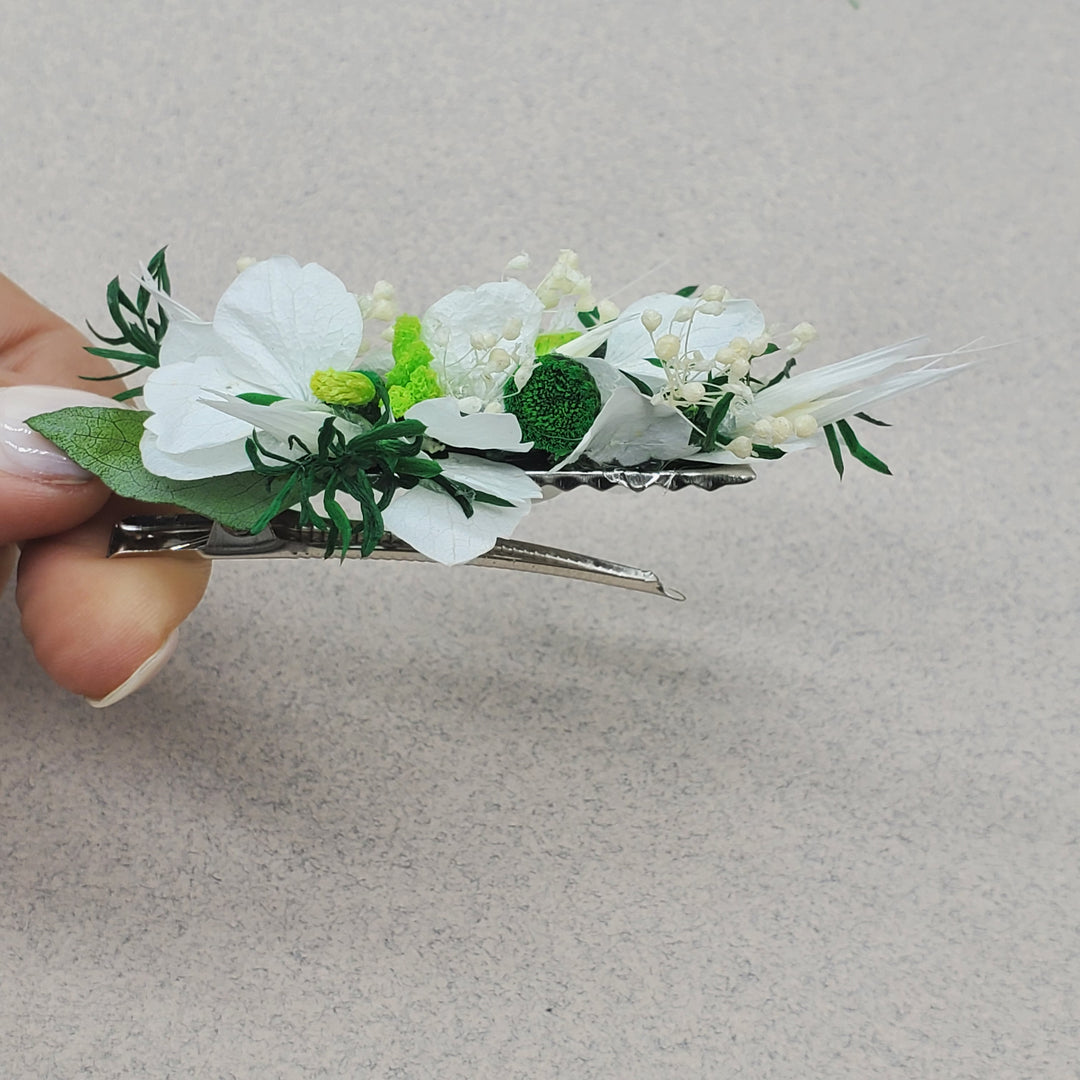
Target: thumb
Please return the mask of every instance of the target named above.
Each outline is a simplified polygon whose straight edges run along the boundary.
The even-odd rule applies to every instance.
[[[38,414],[73,406],[101,406],[110,402],[98,394],[60,386],[30,385],[0,385],[0,546],[66,531],[93,516],[106,502],[110,492],[98,481],[25,423],[27,419]]]

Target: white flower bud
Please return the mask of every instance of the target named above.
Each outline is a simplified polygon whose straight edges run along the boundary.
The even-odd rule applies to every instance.
[[[698,305],[698,311],[704,314],[716,316],[721,314],[724,310],[724,304],[719,301],[707,301]]]
[[[608,299],[603,299],[598,305],[599,321],[602,323],[610,322],[617,318],[620,312],[619,308],[615,303]]]
[[[512,359],[509,353],[504,349],[500,347],[492,348],[488,357],[488,363],[495,371],[505,371],[509,366]]]
[[[681,343],[679,338],[672,334],[666,334],[658,338],[655,344],[655,349],[657,358],[665,362],[669,362],[677,357]]]
[[[691,368],[696,371],[706,372],[712,370],[712,364],[706,360],[700,350],[694,349],[688,356],[688,360]]]
[[[236,260],[236,273],[239,274],[253,266],[258,260],[250,256],[242,256]]]
[[[693,318],[694,308],[688,305],[684,305],[677,310],[673,317],[673,321],[679,323],[689,322]]]
[[[754,441],[758,443],[771,444],[773,437],[773,420],[770,416],[757,420],[754,424],[752,430]]]
[[[502,339],[509,341],[517,340],[522,330],[522,319],[518,317],[512,317],[506,323],[502,332]]]
[[[699,382],[689,382],[680,387],[676,395],[688,403],[692,404],[696,404],[704,398],[706,391],[705,386]]]
[[[773,417],[772,426],[772,445],[780,445],[793,435],[793,427],[790,420],[783,416]]]
[[[366,318],[370,317],[374,301],[370,295],[362,294],[356,297],[362,317]]]
[[[817,419],[810,413],[804,413],[795,417],[793,425],[794,433],[800,438],[806,438],[814,434],[818,427]]]
[[[483,402],[479,397],[473,396],[462,398],[457,400],[456,404],[461,412],[467,414],[474,414],[480,412],[483,407]]]
[[[792,329],[791,333],[794,338],[804,344],[808,344],[816,339],[818,335],[815,327],[811,324],[807,322],[801,322]]]
[[[655,332],[660,326],[663,320],[661,314],[657,311],[653,309],[646,309],[641,316],[641,322],[644,327],[650,334]]]
[[[741,358],[732,362],[728,369],[729,378],[737,381],[744,379],[750,370],[750,363],[748,359]]]
[[[729,345],[734,360],[749,360],[751,355],[750,342],[744,337],[738,336],[733,338]]]
[[[372,290],[372,294],[375,300],[393,300],[395,296],[395,291],[393,285],[387,281],[380,280],[375,283]]]
[[[763,354],[770,343],[769,335],[766,332],[754,339],[750,345],[750,351],[752,356],[759,356]]]
[[[396,319],[396,310],[392,301],[387,299],[376,299],[371,308],[370,317],[376,320],[391,322]]]
[[[590,311],[599,306],[598,303],[590,291],[578,297],[576,307],[577,311],[582,312]]]
[[[502,413],[505,411],[503,403],[501,400],[496,399],[489,402],[484,406],[483,412],[488,413]]]
[[[726,299],[728,292],[723,286],[717,285],[710,285],[703,290],[702,295],[702,299],[709,302],[717,301],[722,302]]]
[[[560,251],[559,261],[563,263],[568,269],[577,269],[579,265],[579,257],[576,251],[569,249],[564,249]]]
[[[739,458],[746,459],[752,452],[752,440],[746,436],[738,436],[730,441],[725,448]]]
[[[529,269],[531,265],[531,260],[528,254],[523,252],[509,260],[504,268],[505,272],[515,272]]]

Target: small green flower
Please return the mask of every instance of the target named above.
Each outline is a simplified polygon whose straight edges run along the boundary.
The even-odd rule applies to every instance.
[[[400,417],[413,405],[423,400],[443,396],[443,391],[430,364],[433,358],[431,351],[421,339],[420,321],[416,316],[402,315],[395,322],[392,349],[395,364],[385,377],[392,409],[395,416]]]
[[[370,379],[361,372],[328,369],[316,371],[310,378],[310,388],[317,399],[328,404],[344,406],[363,406],[375,397],[375,389]]]

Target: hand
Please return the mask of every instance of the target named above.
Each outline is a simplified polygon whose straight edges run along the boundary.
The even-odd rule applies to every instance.
[[[73,405],[101,404],[107,402],[91,388],[108,395],[118,384],[81,382],[78,376],[110,374],[108,363],[83,351],[86,342],[76,330],[0,275],[0,591],[18,560],[17,600],[24,630],[43,669],[60,685],[84,696],[95,706],[112,704],[144,684],[166,663],[175,648],[177,627],[201,599],[209,577],[209,563],[191,553],[164,554],[144,559],[106,560],[108,536],[114,520],[134,510],[22,422],[29,416]]]

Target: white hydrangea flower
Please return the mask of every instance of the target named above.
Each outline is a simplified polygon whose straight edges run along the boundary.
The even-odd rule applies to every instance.
[[[279,432],[311,436],[332,412],[315,401],[309,383],[316,370],[352,368],[362,341],[363,321],[357,301],[336,276],[314,263],[302,267],[291,257],[275,257],[252,265],[237,276],[219,301],[212,322],[204,322],[167,297],[161,297],[171,321],[162,343],[159,368],[151,371],[142,393],[150,411],[140,448],[146,469],[160,476],[183,480],[199,479],[249,470],[250,466],[244,447],[253,429],[268,437],[268,449],[289,454]],[[239,400],[244,393],[264,394],[286,399],[269,408]]]
[[[627,306],[611,330],[607,346],[607,359],[617,367],[632,374],[657,387],[667,382],[663,370],[650,363],[648,358],[656,356],[656,339],[673,336],[674,356],[684,356],[696,351],[706,358],[711,358],[738,338],[753,341],[766,331],[764,316],[755,303],[748,299],[724,299],[719,313],[710,313],[717,302],[704,301],[698,304],[676,294],[655,294],[643,298]],[[644,326],[641,317],[646,312],[656,312],[661,318],[652,332]]]
[[[486,283],[475,288],[459,288],[432,304],[421,318],[421,336],[433,355],[432,367],[446,392],[459,400],[475,399],[480,408],[500,399],[504,382],[518,372],[530,370],[535,358],[535,340],[540,331],[544,308],[537,296],[519,280]]]
[[[511,503],[506,507],[475,501],[472,516],[468,518],[455,499],[435,484],[422,481],[410,489],[398,491],[382,516],[388,530],[431,559],[446,564],[464,563],[488,551],[500,537],[509,537],[530,508],[531,502],[543,496],[538,486],[524,471],[509,463],[493,461],[472,454],[452,452],[439,460],[444,477]],[[462,416],[454,399],[444,397],[425,400],[411,407],[404,416],[425,423],[428,436],[449,447],[482,450],[527,451],[533,444],[522,441],[517,417],[507,413],[477,413]]]

